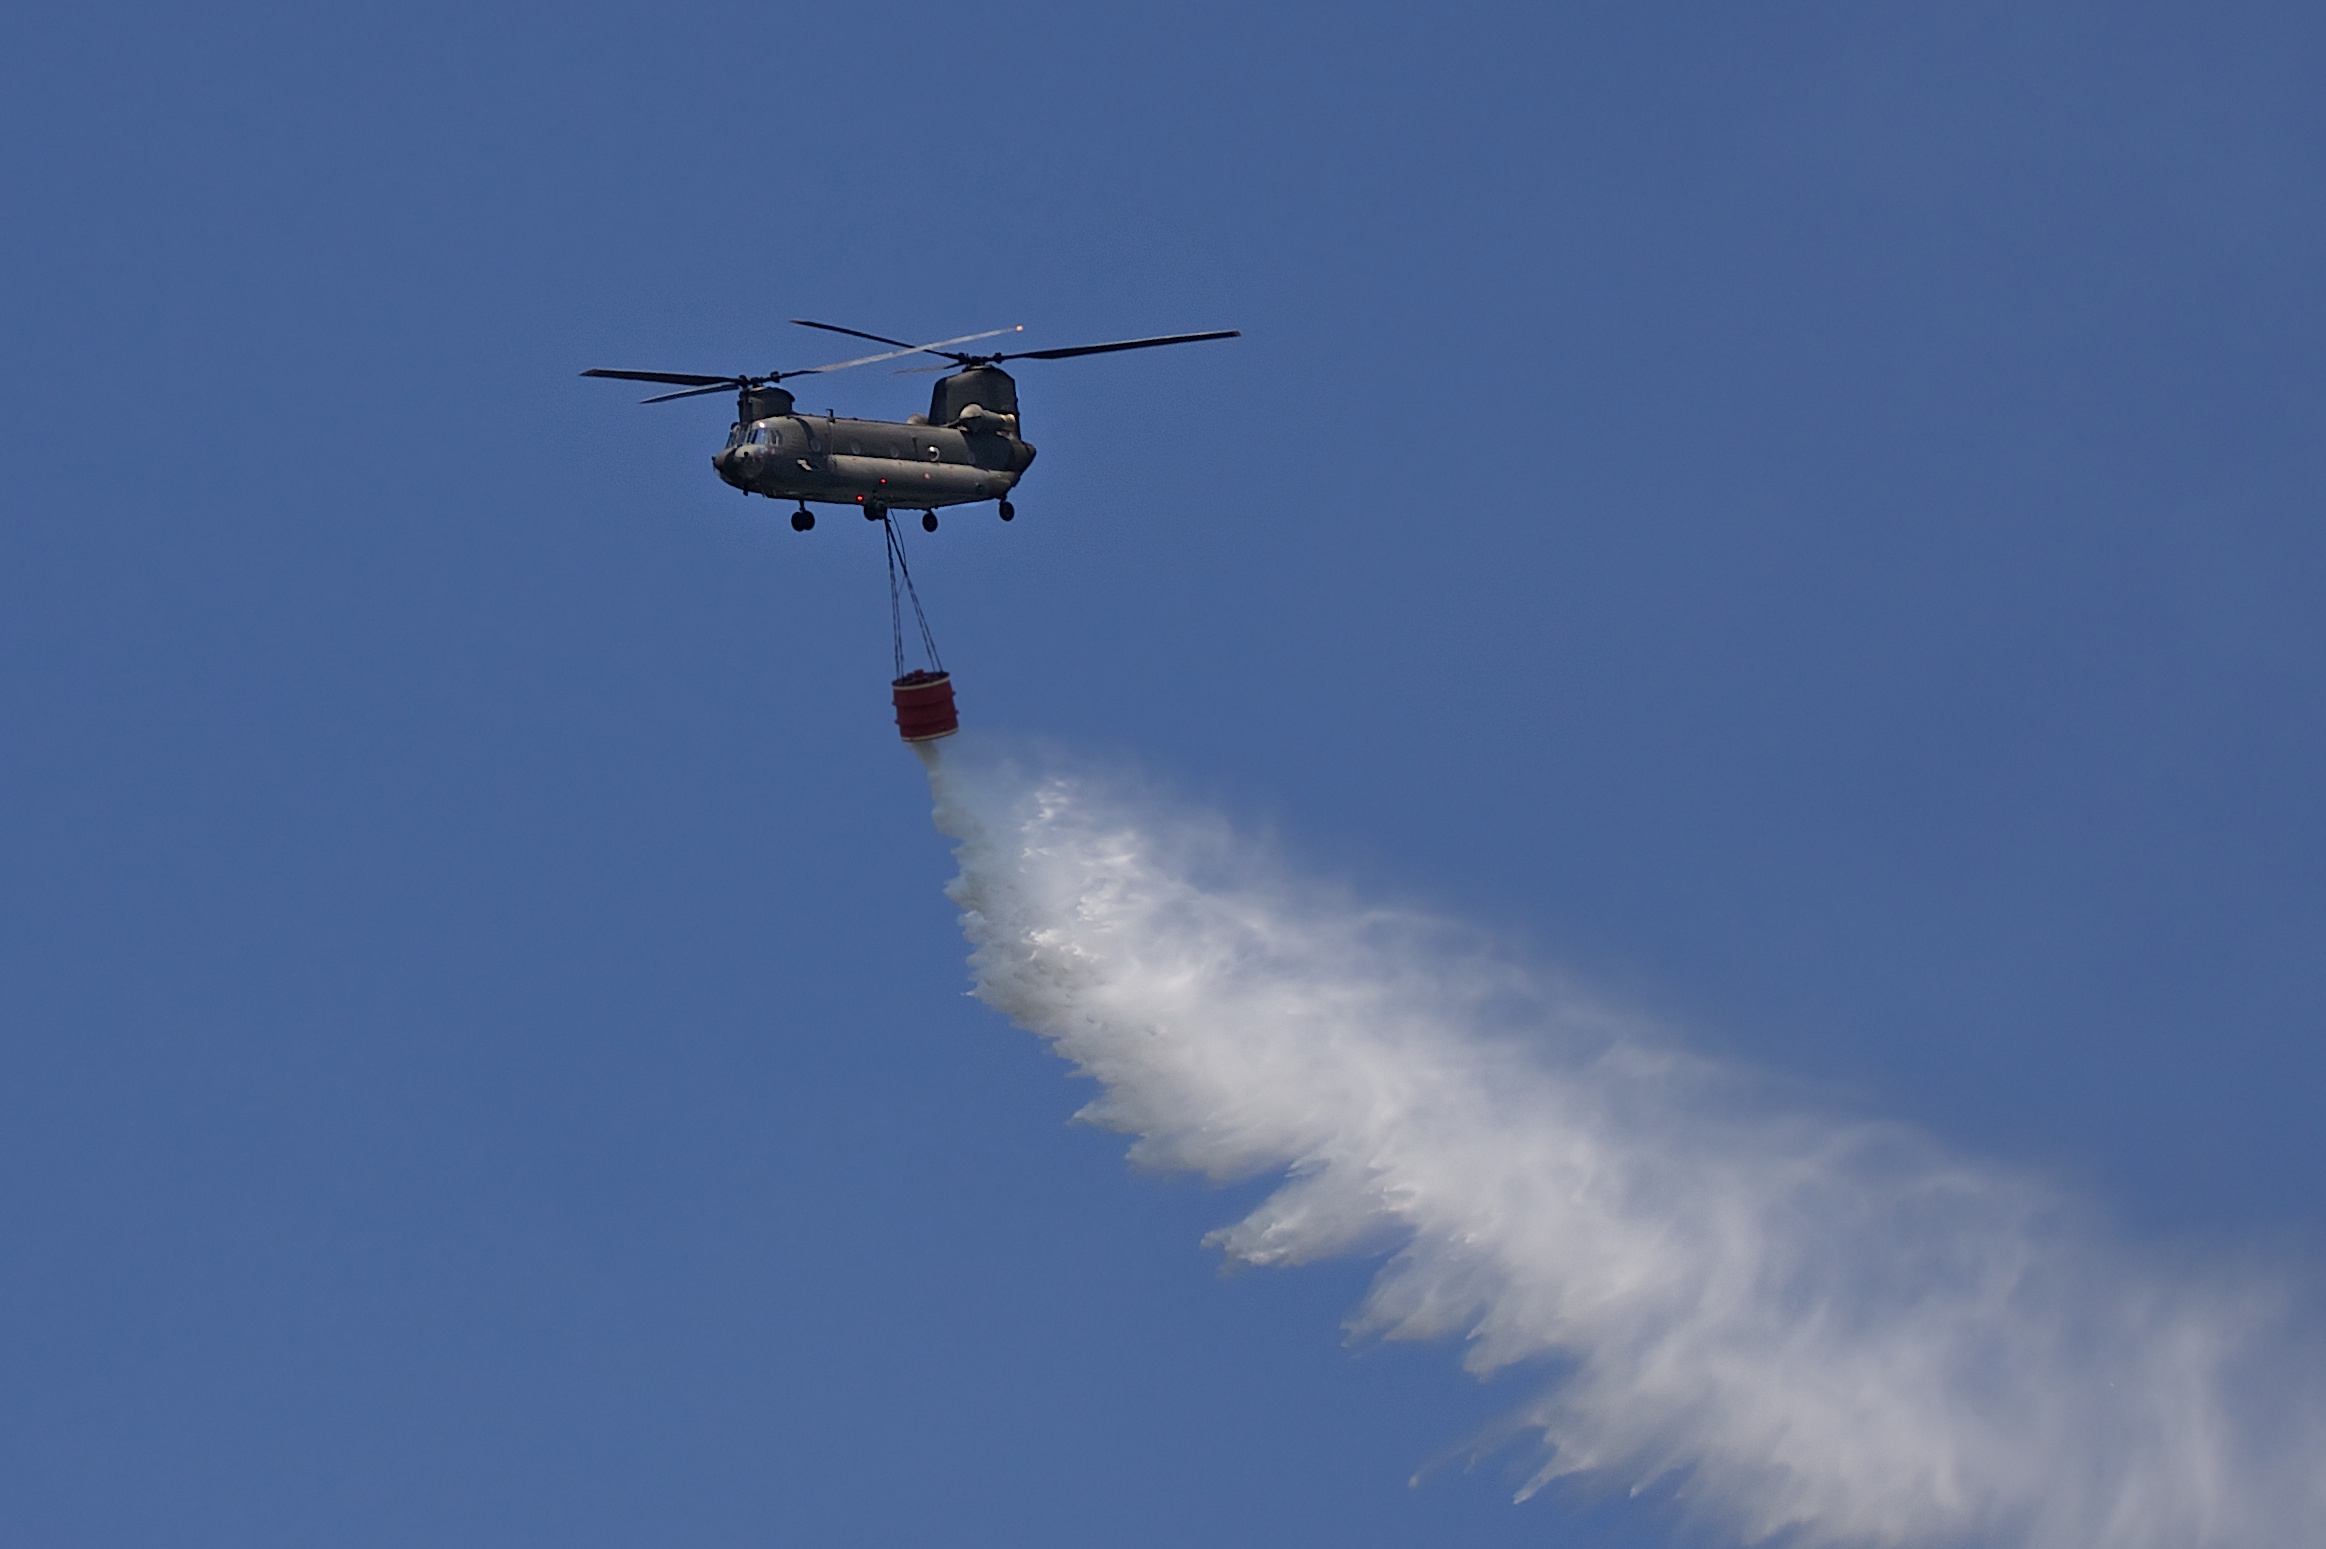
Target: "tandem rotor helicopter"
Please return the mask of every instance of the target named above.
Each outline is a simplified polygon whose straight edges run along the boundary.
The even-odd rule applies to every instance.
[[[1004,522],[1016,515],[1009,495],[1037,454],[1021,437],[1015,380],[999,366],[1006,360],[1051,360],[1237,337],[1240,329],[1164,336],[1054,349],[990,354],[960,353],[951,347],[1021,331],[1023,326],[917,344],[801,318],[792,323],[893,347],[884,353],[818,366],[742,377],[596,369],[581,375],[681,387],[641,402],[657,403],[733,390],[738,409],[725,446],[711,459],[720,479],[744,493],[797,502],[790,525],[802,533],[815,526],[810,504],[854,506],[869,520],[885,521],[891,509],[921,511],[924,530],[935,531],[941,507],[995,500]],[[956,368],[935,383],[928,413],[899,422],[797,414],[792,393],[778,385],[791,378],[850,369],[920,354],[936,355]]]

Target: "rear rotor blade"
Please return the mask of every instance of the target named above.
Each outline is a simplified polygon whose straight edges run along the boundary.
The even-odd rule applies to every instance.
[[[1023,331],[1023,325],[980,332],[918,345],[908,345],[836,326],[792,320],[797,323],[881,342],[899,344],[901,348],[888,352],[786,374],[791,375],[836,371],[924,352],[946,353],[945,347],[999,336],[1003,334]]]
[[[788,377],[807,377],[808,372],[843,372],[853,365],[874,365],[880,361],[896,361],[897,356],[918,356],[922,354],[947,354],[947,344],[967,344],[972,340],[990,340],[1006,333],[1026,333],[1026,322],[1014,328],[986,328],[983,333],[966,333],[956,340],[936,340],[927,344],[909,344],[903,349],[893,349],[883,356],[864,356],[856,361],[841,361],[835,365],[811,365],[801,372],[783,372]],[[941,366],[929,370],[942,370]]]
[[[598,369],[591,369],[579,374],[585,377],[605,378],[689,386],[739,386],[742,379],[732,376],[719,376]]]
[[[906,342],[835,325],[803,319],[791,319],[794,325],[808,327],[901,347],[909,351],[920,347]]]
[[[1240,329],[1169,336],[1162,336],[1092,345],[1002,355],[994,357],[997,361],[1012,359],[1057,359],[1185,343],[1240,337]]]

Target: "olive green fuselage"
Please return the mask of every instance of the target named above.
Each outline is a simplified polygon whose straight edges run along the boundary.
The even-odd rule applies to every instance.
[[[973,431],[953,426],[783,414],[733,426],[728,445],[712,458],[721,480],[745,492],[788,501],[918,510],[1005,498],[1034,458],[1036,450],[1014,435],[1015,416],[988,415]]]

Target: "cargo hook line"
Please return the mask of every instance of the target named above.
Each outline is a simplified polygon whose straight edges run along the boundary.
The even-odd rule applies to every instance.
[[[924,649],[932,669],[943,672],[942,662],[912,581],[900,537],[889,517],[885,513],[881,518],[887,546],[892,623],[892,642],[896,677],[903,678],[906,670],[900,599],[910,602]]]

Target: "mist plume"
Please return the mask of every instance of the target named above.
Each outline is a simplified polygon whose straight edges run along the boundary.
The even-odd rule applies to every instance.
[[[1136,1164],[1221,1179],[1278,1178],[1262,1204],[1207,1240],[1234,1260],[1285,1267],[1343,1253],[1380,1255],[1383,1264],[1348,1325],[1353,1337],[1460,1341],[1470,1372],[1537,1371],[1530,1397],[1494,1434],[1541,1448],[1519,1497],[1569,1477],[1632,1490],[1662,1488],[1715,1539],[1807,1545],[2278,1546],[2313,1540],[2326,1511],[2316,1368],[2278,1284],[2258,1274],[2207,1279],[2144,1262],[2039,1179],[1953,1155],[1904,1127],[1823,1114],[1497,952],[1481,937],[1435,919],[1367,909],[1256,862],[1221,824],[1104,785],[927,751],[940,829],[958,840],[960,907],[977,994],[1099,1084],[1082,1118],[1128,1135]]]

